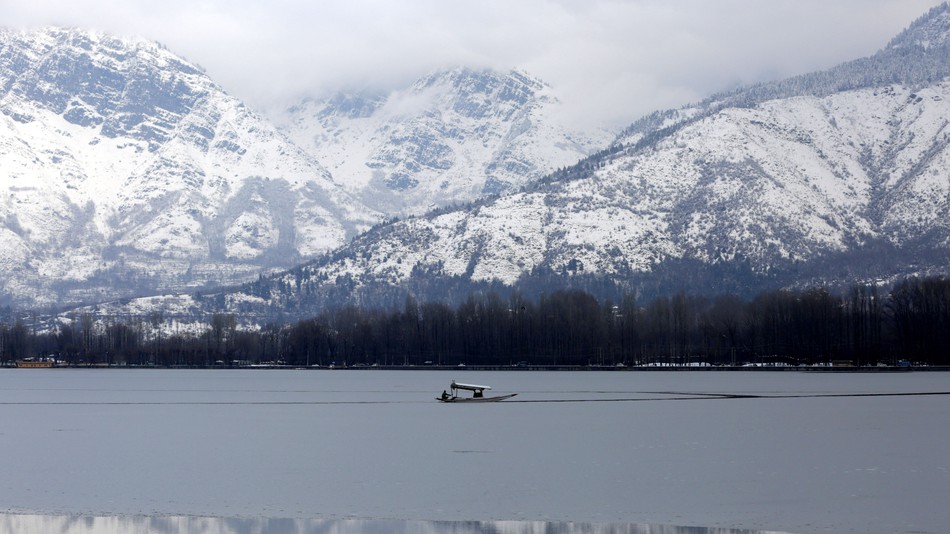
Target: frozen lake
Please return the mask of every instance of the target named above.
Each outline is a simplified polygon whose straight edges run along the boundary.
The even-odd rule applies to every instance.
[[[554,522],[677,525],[800,532],[945,532],[950,524],[950,373],[650,372],[293,371],[1,369],[0,382],[0,527],[13,521],[66,521],[76,515],[152,518],[225,517],[237,522],[267,517],[290,523],[373,519],[383,525],[415,525],[417,521]],[[446,405],[433,400],[453,380],[493,385],[492,394],[519,393],[514,399],[492,404]]]

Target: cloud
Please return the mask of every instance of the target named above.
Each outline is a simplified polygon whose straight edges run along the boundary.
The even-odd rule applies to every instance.
[[[433,69],[461,65],[502,69],[521,68],[551,84],[577,117],[622,126],[653,110],[682,105],[735,85],[779,78],[828,67],[845,60],[871,54],[939,0],[537,0],[463,2],[439,0],[268,0],[162,0],[93,1],[89,0],[5,0],[0,6],[0,18],[7,27],[77,26],[154,39],[201,66],[228,91],[260,108],[283,106],[305,96],[318,97],[333,90],[363,88],[382,90],[403,84]]]

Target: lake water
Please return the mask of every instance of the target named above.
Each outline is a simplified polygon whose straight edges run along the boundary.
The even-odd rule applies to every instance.
[[[71,532],[64,525],[203,521],[214,532],[347,532],[366,531],[389,532],[635,532],[638,525],[671,525],[797,532],[946,532],[950,527],[950,373],[655,372],[293,371],[2,369],[0,379],[0,529]],[[488,404],[441,404],[434,399],[452,380],[493,385],[492,394],[519,393],[514,399]]]

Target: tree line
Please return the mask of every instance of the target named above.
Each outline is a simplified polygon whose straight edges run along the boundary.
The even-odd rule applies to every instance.
[[[561,290],[530,300],[517,293],[504,298],[493,292],[473,293],[458,306],[437,302],[419,303],[409,296],[399,310],[364,309],[350,306],[323,312],[314,317],[287,325],[272,323],[256,329],[240,329],[234,314],[214,313],[197,331],[169,333],[168,322],[159,312],[143,318],[102,320],[89,315],[40,333],[24,319],[0,326],[0,360],[5,364],[28,357],[53,357],[67,364],[116,364],[170,366],[229,366],[271,362],[297,366],[422,365],[530,365],[534,366],[589,365],[714,365],[775,364],[810,365],[841,361],[859,366],[897,363],[900,359],[927,365],[950,365],[946,333],[950,331],[950,279],[945,277],[909,278],[884,291],[879,285],[853,285],[846,291],[835,293],[823,288],[764,291],[747,300],[729,293],[715,297],[692,296],[682,292],[641,302],[629,294],[616,302],[599,300],[582,290]]]

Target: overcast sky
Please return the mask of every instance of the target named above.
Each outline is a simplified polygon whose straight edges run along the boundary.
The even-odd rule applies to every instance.
[[[519,68],[548,82],[576,116],[623,126],[651,111],[686,104],[726,88],[813,71],[871,54],[940,0],[470,0],[160,0],[1,0],[0,24],[16,29],[50,25],[85,27],[160,41],[173,51],[200,65],[230,93],[261,109],[285,105],[305,96],[319,96],[333,90],[369,87],[383,89],[407,82],[433,69],[459,65],[500,69]]]

